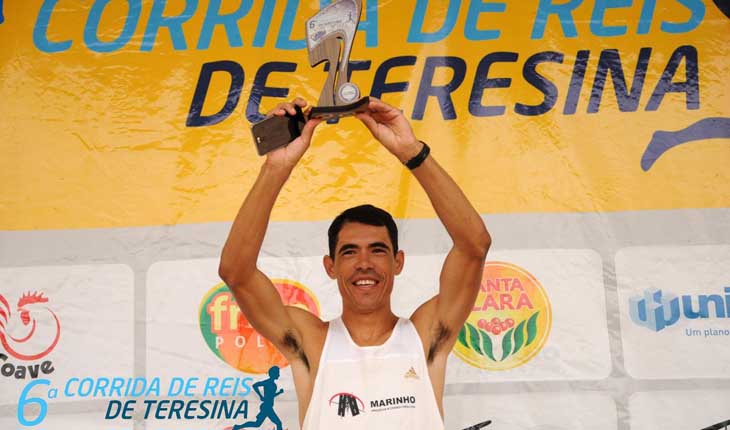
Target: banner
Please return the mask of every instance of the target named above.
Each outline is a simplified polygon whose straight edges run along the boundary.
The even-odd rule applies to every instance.
[[[698,0],[625,2],[589,1],[552,2],[412,1],[366,2],[352,57],[352,79],[363,91],[400,107],[411,118],[418,136],[431,144],[439,160],[458,178],[480,212],[539,212],[612,211],[728,206],[727,146],[716,138],[727,138],[729,96],[724,78],[727,68],[727,6]],[[314,103],[327,77],[322,65],[309,68],[303,35],[304,20],[319,10],[316,1],[112,1],[76,2],[51,0],[6,3],[0,33],[6,47],[0,54],[2,77],[3,194],[0,218],[6,230],[139,226],[228,220],[237,207],[241,191],[252,184],[259,162],[249,132],[250,124],[279,102],[299,95]],[[393,208],[397,217],[432,217],[425,195],[354,119],[320,130],[304,163],[317,175],[298,172],[283,196],[287,209],[275,212],[275,220],[324,220],[339,209],[338,201],[358,199]],[[312,205],[297,197],[318,189],[322,204]],[[354,176],[363,167],[372,174]]]
[[[476,302],[448,359],[444,403],[445,428],[541,430],[720,429],[730,426],[730,175],[730,3],[726,0],[469,0],[365,0],[350,60],[351,80],[366,94],[398,107],[485,220],[493,239]],[[299,96],[316,105],[331,64],[309,65],[304,24],[329,0],[37,0],[0,4],[0,429],[226,429],[245,422],[270,430],[276,421],[264,412],[263,386],[284,389],[273,407],[284,428],[299,429],[299,412],[290,369],[281,353],[252,328],[217,275],[218,261],[230,224],[261,166],[249,128],[279,103]],[[329,222],[347,207],[367,202],[388,210],[397,219],[407,262],[392,294],[393,311],[405,318],[438,291],[439,271],[451,243],[415,177],[352,117],[319,126],[309,149],[279,196],[258,266],[273,279],[283,301],[330,321],[341,313],[341,300],[321,264]]]

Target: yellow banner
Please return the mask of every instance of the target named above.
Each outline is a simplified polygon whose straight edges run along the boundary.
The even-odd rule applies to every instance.
[[[608,211],[730,207],[730,85],[730,3],[726,1],[677,0],[509,1],[366,0],[351,59],[352,80],[363,91],[401,108],[411,120],[418,137],[431,145],[434,156],[455,178],[481,213]],[[316,104],[327,74],[323,66],[309,67],[303,23],[320,9],[320,1],[174,0],[33,0],[4,3],[0,31],[0,150],[0,230],[108,227],[227,221],[232,218],[261,166],[250,133],[250,124],[278,102],[299,95]],[[274,212],[274,220],[322,220],[356,203],[371,202],[405,218],[434,217],[428,200],[408,171],[373,140],[359,121],[351,118],[319,128],[309,151],[287,185]]]

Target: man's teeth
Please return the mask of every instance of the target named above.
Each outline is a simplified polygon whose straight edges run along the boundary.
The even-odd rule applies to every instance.
[[[375,285],[376,283],[376,281],[372,280],[360,280],[355,282],[355,285],[360,286],[364,286]]]

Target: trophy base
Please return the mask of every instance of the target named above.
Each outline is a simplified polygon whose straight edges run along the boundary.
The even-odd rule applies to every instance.
[[[346,105],[334,106],[329,106],[313,107],[309,113],[309,119],[322,119],[326,120],[336,118],[350,116],[366,111],[369,103],[369,97],[366,96],[355,102]]]

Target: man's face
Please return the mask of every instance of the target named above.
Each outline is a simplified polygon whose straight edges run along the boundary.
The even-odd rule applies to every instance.
[[[343,302],[343,307],[353,310],[359,313],[367,313],[377,310],[383,306],[389,306],[394,278],[403,269],[404,255],[400,250],[394,256],[392,244],[386,226],[372,226],[355,222],[346,222],[339,233],[335,251],[334,260],[327,255],[324,259],[325,268],[331,279],[336,279]]]

